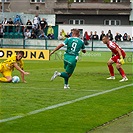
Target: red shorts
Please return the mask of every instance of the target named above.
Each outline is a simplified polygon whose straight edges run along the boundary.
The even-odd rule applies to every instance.
[[[112,57],[111,60],[112,60],[116,63],[119,63],[120,57],[119,55],[116,55]],[[122,54],[123,58],[123,60],[126,56],[127,55],[123,52]]]

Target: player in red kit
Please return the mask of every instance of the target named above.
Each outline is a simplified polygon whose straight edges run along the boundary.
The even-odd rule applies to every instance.
[[[107,45],[107,46],[112,52],[112,58],[110,58],[107,64],[108,64],[108,66],[110,73],[111,77],[107,78],[109,81],[109,79],[113,79],[114,80],[115,78],[113,65],[112,67],[113,62],[114,63],[116,63],[116,67],[120,74],[121,74],[122,78],[120,81],[120,82],[127,81],[128,79],[126,76],[124,71],[121,66],[125,63],[124,60],[124,59],[126,55],[126,54],[123,49],[118,46],[118,44],[116,44],[116,43],[109,40],[108,36],[104,36],[102,39],[103,43]]]

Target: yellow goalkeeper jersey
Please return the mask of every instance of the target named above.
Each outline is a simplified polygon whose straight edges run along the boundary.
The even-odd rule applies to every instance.
[[[13,55],[3,62],[2,64],[4,67],[4,69],[12,70],[13,72],[14,68],[14,65],[12,65],[16,62],[21,69],[23,69],[23,66],[24,64],[22,60],[17,61],[16,56],[18,55],[15,54]]]

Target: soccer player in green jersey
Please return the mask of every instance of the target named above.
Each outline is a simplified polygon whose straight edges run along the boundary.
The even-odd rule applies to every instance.
[[[65,41],[57,46],[50,54],[50,57],[53,53],[54,55],[54,52],[58,50],[65,45],[67,46],[67,50],[65,51],[64,58],[64,66],[65,72],[59,72],[55,71],[53,76],[51,77],[51,81],[52,81],[58,76],[62,77],[63,79],[64,77],[64,89],[66,89],[70,88],[68,82],[68,81],[70,77],[73,73],[76,66],[76,65],[78,58],[80,50],[82,49],[82,52],[85,53],[86,53],[86,52],[83,40],[82,40],[79,38],[80,34],[79,30],[77,29],[73,29],[72,32],[72,37],[65,39]]]

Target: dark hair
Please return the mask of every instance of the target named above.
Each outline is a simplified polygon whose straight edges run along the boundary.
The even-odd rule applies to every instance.
[[[102,36],[108,38],[110,37],[107,35]]]
[[[24,51],[19,51],[18,54],[22,54],[20,55],[24,56]]]
[[[102,38],[103,40],[104,37],[108,39],[109,38],[108,35],[104,35]]]

